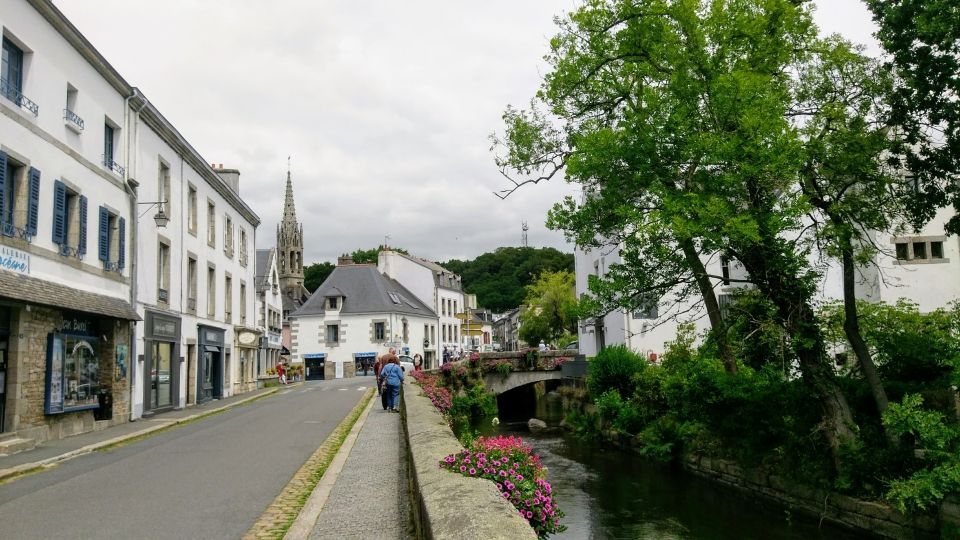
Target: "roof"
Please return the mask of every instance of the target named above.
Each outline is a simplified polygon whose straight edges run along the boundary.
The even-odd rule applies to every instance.
[[[79,290],[74,287],[6,271],[0,271],[0,296],[38,305],[44,305],[56,308],[100,315],[121,319],[137,321],[141,319],[130,303],[122,299]]]
[[[311,297],[311,293],[302,285],[292,287],[288,287],[282,291],[282,308],[284,312],[292,313],[296,311],[307,302],[307,299]]]
[[[324,314],[326,309],[326,296],[341,296],[345,297],[338,313],[345,314],[386,313],[400,313],[434,318],[437,314],[430,308],[418,300],[416,296],[396,281],[381,274],[375,265],[338,265],[311,297],[292,317]]]
[[[436,286],[450,289],[460,291],[462,290],[462,284],[458,275],[434,262],[404,253],[398,252],[393,252],[400,256],[419,264],[432,271],[434,280]]]
[[[255,255],[255,287],[258,292],[269,287],[269,277],[274,249],[270,248],[268,249],[257,249]]]

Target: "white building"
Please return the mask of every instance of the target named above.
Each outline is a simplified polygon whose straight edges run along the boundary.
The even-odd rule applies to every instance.
[[[304,362],[306,379],[329,379],[355,376],[358,367],[369,367],[377,356],[394,346],[399,353],[412,355],[420,351],[430,329],[437,324],[437,314],[413,292],[397,281],[383,274],[373,264],[354,264],[348,259],[341,259],[331,274],[303,306],[290,316],[291,324],[292,362]]]
[[[390,250],[380,251],[377,268],[385,275],[401,283],[407,288],[422,302],[431,308],[438,316],[438,321],[424,329],[424,334],[428,336],[424,344],[424,358],[425,366],[436,366],[444,348],[457,351],[461,346],[462,320],[456,316],[465,308],[465,298],[460,277],[437,264],[417,257]]]
[[[877,234],[875,242],[889,251],[877,254],[873,264],[859,269],[856,290],[859,299],[875,302],[894,303],[902,297],[916,303],[922,312],[946,307],[960,298],[960,239],[943,235],[944,225],[952,214],[952,210],[944,209],[916,235]],[[701,332],[709,328],[705,308],[689,311],[690,305],[672,305],[662,302],[648,310],[627,313],[622,310],[615,311],[598,320],[580,321],[578,332],[581,353],[591,357],[605,345],[624,344],[647,357],[663,355],[667,343],[675,339],[678,322],[693,322]],[[575,252],[576,292],[578,296],[588,293],[587,282],[589,274],[603,277],[611,265],[620,262],[618,249],[584,251],[578,248]],[[842,274],[838,260],[821,261],[815,253],[812,263],[823,264],[823,275],[817,301],[843,301]],[[746,272],[737,264],[726,265],[717,258],[706,261],[709,274],[746,279]],[[721,308],[729,302],[738,285],[714,280]]]
[[[38,0],[8,0],[0,3],[2,34],[2,71],[0,79],[0,434],[0,453],[22,449],[44,440],[58,438],[129,420],[132,322],[139,318],[133,307],[131,248],[136,216],[132,202],[134,192],[122,165],[129,155],[129,141],[125,134],[126,103],[132,89],[51,3]],[[99,393],[108,392],[113,399],[100,405]]]
[[[265,375],[268,369],[273,368],[278,363],[283,348],[282,343],[282,318],[283,300],[281,295],[279,275],[277,265],[276,249],[256,249],[256,275],[255,279],[257,299],[257,326],[263,333],[256,373],[257,377]]]

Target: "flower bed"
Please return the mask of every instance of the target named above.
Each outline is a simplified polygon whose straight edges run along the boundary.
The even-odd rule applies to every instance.
[[[452,406],[452,395],[448,389],[439,385],[440,381],[438,376],[415,371],[411,375],[414,379],[421,387],[425,396],[429,398],[433,404],[441,414],[446,414]]]
[[[468,448],[454,455],[449,455],[440,462],[440,466],[466,476],[484,478],[493,481],[504,498],[511,502],[540,538],[565,531],[567,527],[559,523],[564,514],[552,499],[552,488],[545,478],[545,470],[541,465],[539,456],[532,453],[532,449],[523,443],[521,438],[498,436],[492,438],[478,437]]]

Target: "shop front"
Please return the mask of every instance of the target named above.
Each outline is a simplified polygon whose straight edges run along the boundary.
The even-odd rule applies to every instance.
[[[181,322],[179,318],[168,314],[149,311],[145,312],[144,359],[144,416],[166,411],[179,407],[180,357],[180,334]]]
[[[374,365],[376,361],[377,353],[375,352],[362,352],[360,353],[354,353],[355,365],[355,371],[356,375],[372,375],[374,371]]]
[[[239,359],[239,370],[238,379],[234,393],[242,393],[255,390],[257,386],[257,364],[256,360],[261,334],[258,330],[242,327],[236,327],[234,334],[236,337],[235,349],[238,353]]]
[[[324,380],[325,378],[326,361],[327,353],[308,353],[303,356],[304,361],[305,375],[305,380]]]
[[[223,398],[224,375],[225,369],[225,348],[224,341],[225,331],[219,328],[202,325],[198,325],[197,403],[201,403],[216,399]]]

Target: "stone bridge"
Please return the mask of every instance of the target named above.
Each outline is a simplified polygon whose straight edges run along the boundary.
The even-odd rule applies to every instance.
[[[484,381],[487,391],[498,395],[513,389],[526,385],[549,380],[562,380],[562,375],[560,366],[567,361],[572,360],[579,352],[575,350],[550,350],[536,353],[530,357],[523,351],[498,352],[494,353],[482,353],[480,361],[484,372]],[[506,367],[499,367],[510,365],[510,371],[506,372]]]

